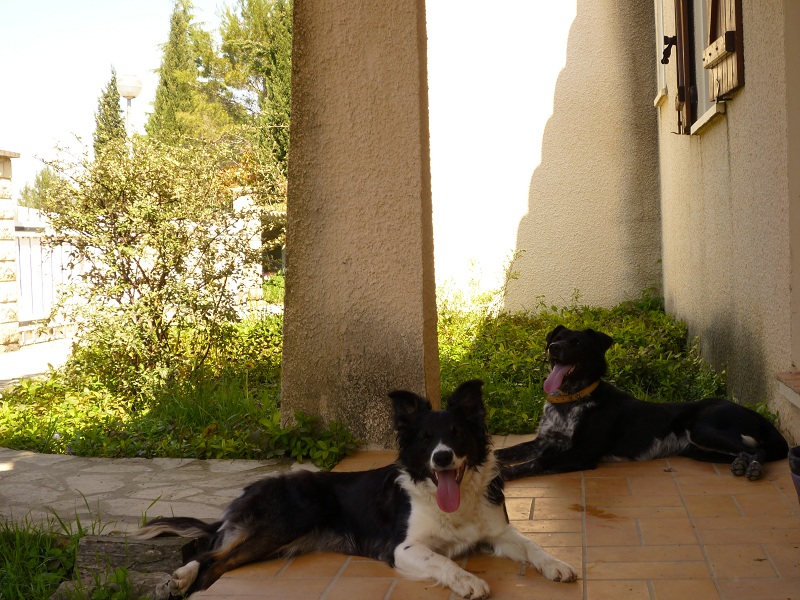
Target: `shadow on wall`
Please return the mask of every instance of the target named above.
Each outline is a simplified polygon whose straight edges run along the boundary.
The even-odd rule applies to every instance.
[[[512,267],[519,276],[508,284],[504,300],[506,310],[533,309],[539,301],[559,305],[567,304],[578,289],[581,303],[609,307],[622,300],[639,296],[642,290],[660,286],[660,212],[658,162],[657,113],[652,103],[656,93],[655,43],[653,3],[612,0],[578,0],[576,17],[569,32],[566,65],[559,75],[555,89],[553,113],[543,132],[541,162],[531,177],[528,212],[518,227],[516,249],[523,252]]]

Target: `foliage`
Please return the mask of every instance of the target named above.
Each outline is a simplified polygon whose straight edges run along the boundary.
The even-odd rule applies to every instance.
[[[221,59],[211,71],[212,76],[223,81],[227,90],[234,90],[236,95],[254,117],[259,133],[258,144],[270,154],[285,176],[287,172],[291,85],[292,2],[288,0],[236,0],[235,9],[227,5],[223,11],[220,32],[222,38]]]
[[[175,0],[170,20],[169,40],[162,46],[163,52],[162,61],[158,71],[159,79],[154,102],[154,110],[149,117],[145,127],[148,135],[175,142],[184,138],[215,140],[233,123],[233,116],[227,111],[228,106],[209,98],[200,84],[199,57],[211,53],[211,37],[192,22],[191,4],[189,0]]]
[[[149,138],[134,138],[129,145],[123,141],[109,141],[100,157],[77,164],[54,162],[51,166],[64,175],[53,192],[47,213],[54,231],[45,238],[49,245],[68,247],[71,266],[79,271],[79,277],[56,307],[79,325],[77,355],[93,356],[108,365],[114,381],[126,386],[112,392],[145,397],[166,382],[189,377],[201,366],[210,348],[224,342],[229,322],[235,319],[236,286],[254,287],[259,276],[260,251],[252,242],[257,233],[261,211],[254,201],[235,202],[222,166],[231,161],[227,146],[200,143],[171,146]],[[200,349],[188,353],[187,347]]]
[[[103,353],[103,341],[90,353],[79,347],[62,368],[43,380],[25,380],[0,398],[0,445],[16,449],[105,457],[169,457],[269,459],[285,457],[311,461],[327,469],[356,449],[356,440],[337,423],[324,424],[303,415],[297,415],[297,426],[281,429],[279,404],[282,316],[264,315],[231,326],[225,343],[214,347],[194,378],[162,385],[146,400],[134,400],[126,391],[131,385],[128,374],[119,374],[114,356]]]
[[[609,381],[639,398],[658,402],[695,400],[706,396],[725,396],[724,374],[717,374],[701,359],[696,341],[688,339],[686,325],[676,321],[665,313],[660,299],[646,295],[638,300],[624,302],[610,309],[582,306],[576,303],[564,308],[542,306],[537,312],[501,313],[478,309],[465,310],[457,301],[440,305],[439,326],[441,376],[443,395],[453,390],[461,381],[476,377],[484,380],[490,431],[497,433],[528,433],[535,430],[545,401],[542,385],[549,371],[545,350],[545,335],[558,324],[577,329],[593,328],[611,335],[615,342],[608,352]]]
[[[85,525],[77,512],[72,521],[65,520],[51,509],[48,518],[37,520],[28,515],[18,521],[3,517],[0,521],[0,599],[48,600],[62,582],[69,580],[77,582],[75,588],[65,593],[71,600],[129,600],[132,588],[126,568],[117,568],[110,572],[93,574],[94,583],[83,586],[76,565],[79,540],[87,534],[100,535],[106,527],[98,512],[93,511],[85,497],[84,502],[92,519]]]
[[[6,519],[0,520],[0,598],[48,599],[61,582],[69,577],[74,567],[78,540],[81,535],[60,535],[55,520],[51,519],[43,523],[34,521],[29,515],[21,521]]]
[[[95,158],[99,156],[108,142],[112,140],[124,140],[126,136],[125,124],[120,107],[120,96],[117,87],[117,79],[116,72],[112,67],[110,80],[98,100],[98,107],[95,117],[96,127],[93,136],[93,146]]]
[[[36,174],[33,184],[26,184],[20,191],[20,196],[18,202],[19,206],[35,209],[42,209],[46,204],[50,191],[55,185],[58,179],[58,174],[54,169],[46,165]]]
[[[263,285],[264,299],[269,304],[278,304],[283,305],[285,292],[285,281],[284,274],[280,272],[272,276],[265,277]]]

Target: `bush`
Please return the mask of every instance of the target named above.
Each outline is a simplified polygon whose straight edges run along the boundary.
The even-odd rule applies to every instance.
[[[453,391],[460,382],[472,378],[483,378],[490,432],[497,434],[530,433],[536,429],[546,399],[542,387],[549,371],[545,347],[547,333],[560,324],[573,329],[592,328],[609,334],[615,342],[608,352],[609,381],[639,398],[657,402],[694,400],[704,397],[725,395],[724,376],[716,373],[701,359],[696,341],[688,339],[686,326],[665,314],[660,298],[644,296],[640,300],[624,302],[611,309],[574,305],[565,308],[543,307],[537,312],[496,313],[486,308],[463,311],[459,303],[440,305],[439,328],[441,374],[443,396]]]
[[[0,445],[11,448],[99,457],[172,457],[265,459],[279,457],[311,460],[323,468],[330,468],[356,448],[356,440],[336,422],[326,425],[304,415],[297,415],[297,425],[286,430],[280,427],[280,359],[282,315],[265,315],[227,326],[226,344],[211,348],[202,367],[185,379],[159,382],[148,396],[128,394],[124,372],[111,354],[104,350],[105,341],[79,346],[64,366],[43,380],[25,380],[0,398]],[[144,375],[136,373],[131,380],[145,381]]]

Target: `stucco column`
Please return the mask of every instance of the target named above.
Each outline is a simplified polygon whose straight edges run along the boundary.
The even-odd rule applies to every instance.
[[[282,413],[285,421],[298,411],[341,422],[369,447],[394,446],[388,391],[402,387],[426,395],[438,406],[439,384],[430,184],[425,11],[423,0],[393,0],[387,3],[364,0],[296,0],[294,7],[291,141],[288,196],[282,398]]]
[[[11,159],[20,157],[18,153],[0,150],[0,352],[19,349],[17,266],[17,254],[15,234],[16,205],[12,199],[11,188],[11,180],[12,174]]]

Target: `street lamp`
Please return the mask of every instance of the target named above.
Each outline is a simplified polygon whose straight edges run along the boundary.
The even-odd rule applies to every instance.
[[[123,75],[117,79],[117,89],[120,95],[127,100],[126,127],[126,135],[130,136],[129,124],[131,101],[133,98],[137,97],[141,90],[142,84],[138,77],[131,75]]]

